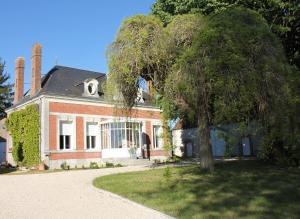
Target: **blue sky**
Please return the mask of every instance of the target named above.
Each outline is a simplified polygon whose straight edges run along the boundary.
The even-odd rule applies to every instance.
[[[138,14],[149,14],[151,6],[156,0],[46,0],[1,0],[1,6],[0,19],[1,23],[0,46],[0,56],[6,63],[6,70],[11,76],[11,82],[14,82],[14,64],[16,57],[21,56],[25,57],[25,91],[30,87],[30,54],[31,48],[34,43],[38,42],[43,46],[42,69],[43,75],[56,64],[85,69],[103,72],[107,72],[106,48],[114,39],[116,33],[123,19]]]

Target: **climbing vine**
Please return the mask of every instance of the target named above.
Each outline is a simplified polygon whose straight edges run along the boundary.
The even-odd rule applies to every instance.
[[[39,139],[40,129],[39,113],[37,104],[28,106],[24,109],[14,112],[10,114],[7,120],[7,126],[10,133],[12,137],[13,145],[13,158],[15,162],[19,165],[30,166],[37,165],[40,161]]]

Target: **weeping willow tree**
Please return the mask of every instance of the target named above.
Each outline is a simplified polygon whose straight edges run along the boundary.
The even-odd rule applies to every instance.
[[[283,50],[277,38],[272,34],[265,21],[255,12],[241,8],[224,10],[218,14],[204,18],[199,15],[178,15],[165,27],[156,17],[139,15],[128,19],[123,22],[114,41],[108,51],[109,67],[108,87],[114,95],[118,93],[126,107],[131,108],[135,103],[140,77],[148,81],[152,81],[159,98],[159,103],[163,110],[163,114],[165,119],[180,117],[187,115],[197,121],[200,139],[199,154],[202,168],[209,171],[213,170],[212,148],[210,142],[210,127],[231,123],[247,124],[253,120],[259,119],[268,114],[276,104],[280,104],[280,100],[284,99],[285,90],[285,73],[289,71]]]
[[[174,63],[179,53],[180,49],[190,45],[193,33],[200,25],[194,25],[200,20],[194,15],[179,16],[171,23],[167,29],[163,28],[163,24],[158,18],[151,16],[138,15],[124,21],[121,26],[114,41],[109,48],[108,52],[109,68],[109,79],[106,88],[107,96],[111,99],[117,95],[119,100],[123,101],[123,105],[129,109],[135,105],[139,86],[139,82],[141,78],[147,81],[151,85],[150,89],[154,89],[156,96],[157,102],[164,108],[169,107],[161,101],[165,93],[164,84],[171,67]],[[173,110],[165,110],[163,112],[164,144],[168,146],[169,142],[168,120],[170,117],[170,112],[176,112]]]

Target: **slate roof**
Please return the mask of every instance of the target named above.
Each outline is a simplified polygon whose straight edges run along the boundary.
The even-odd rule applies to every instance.
[[[79,98],[92,99],[96,101],[104,101],[103,84],[106,80],[106,74],[104,73],[97,72],[85,70],[69,67],[56,65],[42,78],[41,89],[35,96],[31,97],[29,96],[30,91],[27,91],[24,95],[23,99],[19,102],[10,108],[13,108],[30,100],[38,96],[43,95],[63,96],[68,97]],[[99,97],[95,98],[96,97],[83,97],[84,87],[84,81],[90,78],[98,80],[99,84],[98,88]],[[153,106],[152,104],[148,104],[141,104],[144,105]]]
[[[46,94],[66,96],[75,97],[82,97],[83,91],[83,83],[85,79],[92,78],[98,80],[99,84],[99,91],[100,95],[103,94],[102,87],[101,86],[106,79],[106,74],[102,73],[85,70],[68,67],[62,66],[54,66],[43,78],[40,92],[36,95]]]

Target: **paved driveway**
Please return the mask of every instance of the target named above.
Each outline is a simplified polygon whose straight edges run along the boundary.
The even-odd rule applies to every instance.
[[[144,170],[148,167],[138,166],[132,167],[113,168],[105,169],[61,172],[45,174],[11,175],[0,175],[0,218],[67,218],[136,218],[143,219],[167,218],[167,216],[158,212],[126,200],[97,189],[93,187],[92,180],[98,176],[121,172]]]

